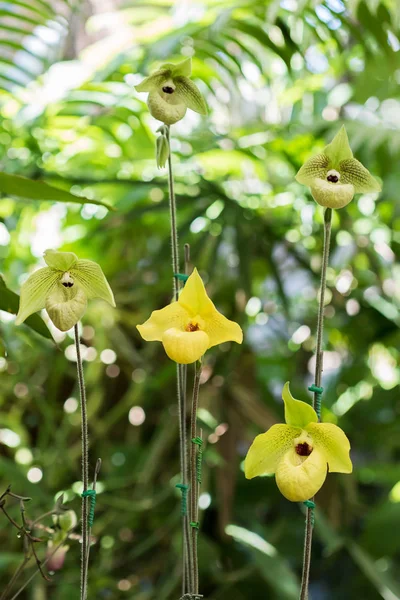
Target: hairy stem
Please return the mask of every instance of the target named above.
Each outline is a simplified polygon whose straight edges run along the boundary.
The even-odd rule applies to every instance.
[[[332,213],[332,208],[326,208],[324,215],[324,234],[321,276],[319,304],[318,310],[315,375],[315,385],[320,387],[321,383],[323,367],[323,353],[322,346],[323,340],[324,308],[327,270],[329,259]],[[314,508],[307,507],[305,533],[302,578],[300,596],[300,600],[308,600],[308,595],[309,577],[310,573],[312,540],[313,530],[313,514]],[[317,409],[317,392],[314,392],[313,407]],[[314,497],[310,500],[314,501]]]
[[[201,365],[198,367],[196,362],[195,367],[195,372],[191,413],[191,440],[190,461],[191,465],[190,472],[190,506],[191,536],[192,562],[193,560],[192,571],[192,585],[191,594],[198,594],[199,590],[198,559],[197,547],[198,525],[198,491],[196,463],[197,455],[197,446],[193,441],[197,435],[197,414],[198,406],[201,371]]]
[[[171,151],[169,150],[168,165],[169,201],[171,240],[171,251],[173,278],[173,292],[174,300],[178,301],[180,284],[179,280],[176,276],[180,271],[179,250],[177,220],[177,214]],[[181,484],[187,485],[186,429],[186,375],[183,365],[177,364],[177,393],[179,425],[180,466],[181,476]],[[190,556],[188,551],[189,543],[189,532],[187,515],[182,515],[182,596],[187,592],[187,585],[190,585],[190,570],[189,566],[190,560]],[[166,125],[166,133],[170,149],[170,127]]]
[[[89,453],[88,424],[86,398],[86,392],[84,379],[79,336],[77,323],[74,328],[77,364],[77,371],[80,395],[81,415],[82,458],[82,472],[83,492],[87,491],[89,486]],[[81,529],[82,533],[81,560],[81,600],[86,600],[87,594],[87,562],[88,540],[88,497],[82,497]]]

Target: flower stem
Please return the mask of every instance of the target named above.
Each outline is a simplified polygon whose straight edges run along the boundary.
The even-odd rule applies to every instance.
[[[190,461],[191,465],[190,472],[190,518],[192,531],[191,532],[191,537],[192,559],[193,563],[192,568],[192,585],[191,594],[198,594],[199,590],[198,558],[197,547],[198,525],[198,488],[196,462],[197,456],[197,446],[194,442],[197,435],[197,414],[198,406],[201,371],[201,363],[199,367],[195,362],[195,372],[192,403],[191,414],[191,440]]]
[[[173,175],[171,150],[169,150],[168,165],[169,201],[170,218],[171,240],[171,250],[173,277],[173,292],[174,300],[178,301],[180,284],[179,280],[176,276],[180,271],[179,251],[176,201],[174,189],[174,179]],[[181,477],[181,484],[187,485],[186,425],[186,374],[183,365],[177,364],[177,392],[179,424],[180,465]],[[187,591],[187,586],[190,585],[190,574],[189,533],[189,527],[187,515],[182,515],[182,592],[183,596]],[[166,126],[166,134],[169,148],[170,148],[170,126]],[[184,256],[188,255],[188,250]]]
[[[81,426],[82,448],[82,472],[83,492],[87,491],[89,486],[89,453],[88,424],[86,398],[86,393],[83,370],[82,360],[80,350],[80,342],[79,337],[78,326],[76,323],[74,328],[77,364],[77,372],[80,396],[81,412]],[[88,539],[88,497],[82,497],[82,506],[81,525],[82,531],[81,562],[81,600],[86,600],[87,594],[87,561]]]
[[[324,234],[321,276],[319,304],[318,311],[316,353],[315,380],[315,385],[320,387],[321,383],[323,367],[323,351],[322,347],[323,339],[324,310],[327,270],[329,258],[331,231],[332,213],[332,208],[326,208],[324,215]],[[313,530],[313,514],[314,508],[307,507],[305,533],[302,578],[300,596],[300,600],[308,600],[308,595],[309,577],[310,573],[312,540]],[[314,392],[313,405],[315,410],[318,406],[318,392]],[[321,419],[319,413],[317,418]],[[314,501],[314,497],[310,500]]]

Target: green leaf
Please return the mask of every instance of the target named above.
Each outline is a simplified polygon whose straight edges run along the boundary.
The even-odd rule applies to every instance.
[[[13,314],[17,314],[20,300],[18,295],[7,288],[3,278],[0,274],[0,309]],[[39,315],[34,314],[26,319],[25,324],[27,325],[37,333],[48,339],[53,340],[52,336],[49,330]]]
[[[188,108],[200,114],[205,115],[207,114],[207,106],[203,97],[201,93],[195,84],[187,77],[179,77],[173,80],[176,85],[176,93],[179,94]]]
[[[285,405],[285,420],[288,425],[304,428],[311,423],[318,423],[318,418],[316,413],[312,406],[302,401],[296,400],[292,395],[289,388],[289,382],[287,382],[283,389],[282,395]]]
[[[110,210],[114,210],[112,206],[103,201],[99,200],[90,199],[84,196],[77,196],[67,191],[50,185],[42,181],[31,180],[27,178],[17,175],[12,175],[2,172],[0,175],[0,192],[7,195],[15,196],[32,200],[45,200],[61,202],[68,202],[82,204],[88,203],[105,207]]]

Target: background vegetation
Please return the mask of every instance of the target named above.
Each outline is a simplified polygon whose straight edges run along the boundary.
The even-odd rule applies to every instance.
[[[179,526],[177,419],[175,404],[175,369],[159,344],[144,344],[134,326],[169,301],[171,290],[166,174],[155,168],[153,135],[159,124],[149,116],[143,97],[132,88],[162,60],[193,56],[194,78],[208,100],[209,116],[205,120],[191,112],[172,129],[181,241],[190,243],[193,264],[197,265],[217,306],[245,329],[245,344],[218,348],[208,354],[201,394],[200,420],[206,439],[200,544],[201,592],[210,600],[297,599],[304,527],[303,507],[282,499],[271,477],[246,482],[241,465],[252,437],[284,418],[279,391],[288,379],[296,396],[305,400],[311,382],[322,232],[322,211],[293,176],[306,157],[322,148],[345,122],[355,155],[385,183],[381,195],[362,195],[334,216],[325,339],[326,347],[323,419],[339,423],[351,439],[354,472],[352,476],[331,475],[319,495],[310,589],[313,600],[399,599],[400,539],[400,415],[399,380],[400,268],[397,260],[400,242],[399,176],[400,146],[400,21],[396,0],[349,1],[263,0],[135,1],[13,0],[0,3],[0,154],[3,171],[43,181],[73,194],[113,205],[113,211],[93,203],[79,204],[32,200],[28,188],[9,190],[2,179],[0,207],[0,266],[7,287],[17,293],[26,274],[39,265],[45,248],[60,248],[100,262],[116,295],[117,309],[92,301],[84,319],[82,335],[88,391],[92,460],[103,457],[94,533],[98,540],[92,554],[90,598],[100,599],[166,600],[179,597]],[[13,316],[3,310],[0,314],[0,493],[10,483],[15,493],[33,497],[28,507],[31,519],[52,508],[56,494],[63,490],[70,506],[79,512],[79,415],[72,335],[53,332],[56,345],[26,325],[16,328]],[[79,576],[79,544],[73,540],[64,565],[47,584],[38,576],[20,598],[69,600],[77,595]],[[21,539],[0,514],[0,589],[4,587],[22,559]],[[11,295],[1,288],[2,308],[7,308]],[[18,519],[18,506],[8,501],[9,513]]]

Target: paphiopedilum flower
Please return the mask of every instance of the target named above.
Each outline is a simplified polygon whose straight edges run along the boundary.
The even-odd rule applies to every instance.
[[[101,298],[113,306],[115,306],[114,296],[100,266],[93,261],[79,259],[73,252],[60,252],[52,250],[45,250],[44,259],[48,266],[35,271],[24,283],[21,288],[20,304],[16,322],[18,326],[30,315],[44,308],[55,326],[62,331],[68,331],[82,318],[87,306],[87,300],[93,298]]]
[[[354,158],[349,143],[346,130],[343,125],[332,142],[324,148],[323,152],[311,158],[301,167],[296,176],[296,180],[300,183],[310,187],[312,195],[318,204],[323,206],[337,209],[346,206],[353,198],[356,193],[380,192],[381,188],[380,184],[360,162]]]
[[[314,409],[307,403],[294,399],[290,392],[289,383],[285,383],[282,395],[285,407],[285,418],[286,424],[275,424],[266,433],[258,435],[251,446],[245,460],[245,475],[249,479],[262,475],[275,474],[277,485],[282,494],[290,501],[301,502],[311,498],[322,487],[328,472],[352,473],[352,465],[349,454],[350,448],[350,443],[344,432],[336,425],[329,423],[320,423]]]
[[[195,84],[190,79],[192,67],[190,57],[177,64],[166,63],[134,88],[139,92],[148,92],[148,104],[150,112],[154,117],[168,125],[172,125],[184,117],[188,108],[203,115],[207,114],[207,107],[201,93]]]
[[[243,334],[239,325],[223,316],[216,308],[208,296],[201,278],[198,273],[197,269],[194,269],[180,295],[178,300],[160,310],[153,311],[149,319],[144,324],[136,326],[145,341],[161,341],[168,356],[177,363],[184,364],[190,364],[200,359],[209,348],[228,341],[242,343]]]

